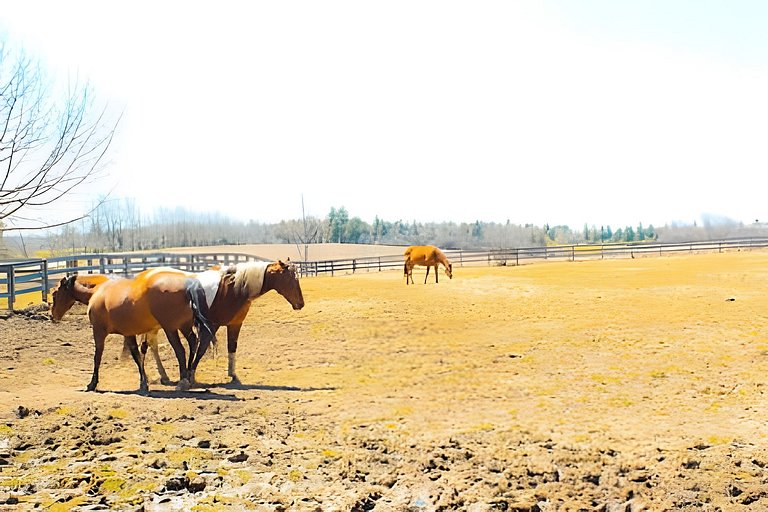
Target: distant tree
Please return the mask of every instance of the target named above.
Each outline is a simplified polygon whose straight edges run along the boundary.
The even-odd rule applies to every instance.
[[[384,235],[384,224],[381,219],[377,215],[374,220],[373,229],[373,243],[381,243],[382,239]]]
[[[371,238],[371,227],[358,217],[354,217],[348,221],[345,227],[345,233],[344,238],[347,243],[369,243]]]
[[[332,242],[342,243],[344,240],[344,236],[346,225],[349,219],[347,210],[342,205],[338,210],[332,207],[328,215],[328,227],[330,231],[329,236],[329,241]]]
[[[22,52],[12,54],[4,41],[0,41],[0,219],[6,219],[3,231],[48,228],[68,223],[83,217],[79,215],[45,219],[39,217],[43,209],[59,203],[83,185],[94,180],[102,170],[104,158],[113,138],[117,122],[111,124],[106,122],[106,107],[94,110],[91,87],[74,82],[65,95],[58,99],[37,63]]]
[[[635,240],[635,233],[632,227],[626,227],[625,232],[625,239],[626,241],[631,242]]]
[[[482,239],[483,235],[483,227],[479,220],[477,221],[476,221],[472,228],[471,237],[477,240]]]
[[[642,223],[639,223],[637,230],[636,239],[639,241],[644,241],[645,239],[645,231],[643,228]]]

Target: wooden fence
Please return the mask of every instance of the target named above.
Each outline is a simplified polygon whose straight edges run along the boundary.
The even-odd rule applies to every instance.
[[[675,243],[597,244],[599,245],[566,245],[543,247],[473,250],[445,250],[444,252],[454,266],[488,265],[492,266],[517,265],[529,262],[549,260],[566,260],[570,261],[596,259],[644,257],[668,253],[691,252],[723,252],[729,250],[744,250],[764,248],[768,247],[768,239],[735,239],[728,240]],[[302,275],[313,276],[324,274],[344,274],[362,272],[379,271],[396,268],[402,269],[404,264],[403,257],[399,255],[378,257],[367,257],[352,259],[299,262]]]
[[[248,261],[265,260],[252,255],[240,253],[177,254],[171,253],[132,253],[128,254],[88,254],[42,259],[17,260],[0,262],[0,305],[12,310],[20,295],[40,293],[43,302],[48,302],[48,292],[60,278],[75,273],[94,273],[130,276],[148,268],[169,266],[192,272],[199,272],[215,264],[227,265]],[[658,256],[666,253],[695,252],[721,252],[735,250],[759,249],[768,247],[768,239],[758,238],[676,243],[656,243],[580,245],[480,250],[448,250],[444,251],[454,266],[503,265],[518,265],[528,262],[548,260],[580,260]],[[403,268],[403,258],[399,255],[316,261],[296,261],[301,276],[331,275],[378,271]]]
[[[158,253],[137,253],[121,254],[85,254],[42,259],[31,259],[0,262],[0,307],[4,306],[12,310],[20,295],[41,293],[43,303],[48,301],[48,293],[60,278],[76,273],[89,274],[114,274],[124,276],[131,276],[146,269],[167,266],[191,272],[203,271],[215,264],[228,265],[240,262],[262,260],[263,258],[241,253],[214,253],[192,254]]]

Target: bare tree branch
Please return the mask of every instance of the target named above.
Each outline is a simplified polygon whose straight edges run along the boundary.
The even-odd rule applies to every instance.
[[[61,226],[84,218],[76,214],[68,219],[47,218],[30,225],[39,208],[63,202],[80,187],[98,178],[121,116],[113,124],[108,119],[108,110],[106,106],[94,114],[92,92],[88,84],[82,85],[77,78],[70,82],[68,92],[60,99],[51,89],[38,65],[24,54],[10,55],[4,42],[0,42],[0,220],[6,220],[0,230],[30,230]]]

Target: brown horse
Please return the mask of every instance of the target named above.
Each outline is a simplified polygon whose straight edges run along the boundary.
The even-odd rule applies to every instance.
[[[214,333],[219,326],[227,325],[228,359],[228,375],[235,384],[239,382],[235,372],[235,359],[239,334],[243,323],[248,313],[252,301],[271,290],[275,290],[291,304],[294,310],[303,309],[304,301],[295,266],[289,262],[254,262],[240,263],[225,269],[215,298],[210,306],[208,316],[214,328]],[[197,365],[207,349],[210,339],[201,339],[195,359],[190,368],[190,379],[193,383]]]
[[[51,316],[54,322],[60,321],[69,309],[77,302],[87,305],[91,297],[96,291],[96,287],[115,277],[102,274],[93,274],[91,275],[75,275],[67,277],[61,279],[58,285],[52,292]],[[146,342],[158,368],[161,383],[170,386],[171,382],[166,372],[159,355],[157,336],[158,328],[146,333]],[[125,343],[125,350],[130,351],[129,343]],[[143,271],[141,275],[150,271]]]
[[[445,268],[445,273],[452,280],[452,265],[440,249],[434,246],[429,245],[427,246],[412,246],[407,249],[404,254],[405,259],[404,270],[404,274],[406,278],[406,284],[413,283],[412,273],[414,266],[426,266],[427,270],[424,283],[426,284],[430,268],[434,265],[434,271],[436,283],[438,283],[438,267],[441,263]]]
[[[236,351],[240,330],[254,299],[271,290],[275,290],[281,295],[297,310],[302,308],[304,304],[303,296],[294,264],[278,261],[270,264],[265,262],[243,263],[225,269],[216,297],[209,306],[208,317],[216,331],[219,326],[227,326],[228,356],[228,375],[235,383],[240,382],[235,373]],[[53,294],[53,319],[60,319],[67,310],[77,301],[87,304],[97,285],[80,285],[80,280],[102,283],[110,279],[105,276],[78,276],[63,279]],[[148,333],[149,348],[155,358],[163,385],[169,382],[158,353],[157,354],[156,329],[154,338],[152,332]],[[190,347],[188,378],[192,384],[197,365],[207,349],[207,345],[199,347],[197,353]],[[182,273],[189,276],[195,276],[176,269],[163,269]],[[150,272],[157,272],[158,268],[140,273],[138,277]]]
[[[95,346],[93,378],[85,390],[94,391],[98,383],[98,374],[106,336],[110,334],[122,334],[140,373],[140,393],[144,394],[148,392],[146,375],[136,339],[137,335],[162,328],[173,348],[179,364],[180,374],[180,387],[188,386],[188,365],[178,331],[183,333],[189,344],[191,353],[195,352],[198,342],[192,326],[197,326],[202,340],[209,344],[214,332],[206,317],[208,312],[204,289],[199,280],[189,277],[182,272],[153,269],[137,276],[133,279],[116,279],[108,280],[97,286],[88,303],[88,314],[92,327]],[[147,351],[144,345],[141,350]]]

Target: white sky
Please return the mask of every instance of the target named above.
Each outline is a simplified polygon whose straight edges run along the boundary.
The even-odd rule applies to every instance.
[[[134,197],[147,214],[153,205],[216,212],[238,219],[268,222],[301,217],[301,194],[308,214],[323,217],[335,206],[363,219],[472,222],[476,220],[518,223],[621,226],[692,222],[709,213],[745,222],[768,219],[766,192],[768,155],[768,1],[582,1],[234,2],[89,2],[72,0],[7,2],[0,13],[0,33],[39,58],[53,71],[88,77],[100,98],[125,114],[113,146],[109,179],[99,184],[104,192],[116,184],[115,195]]]

